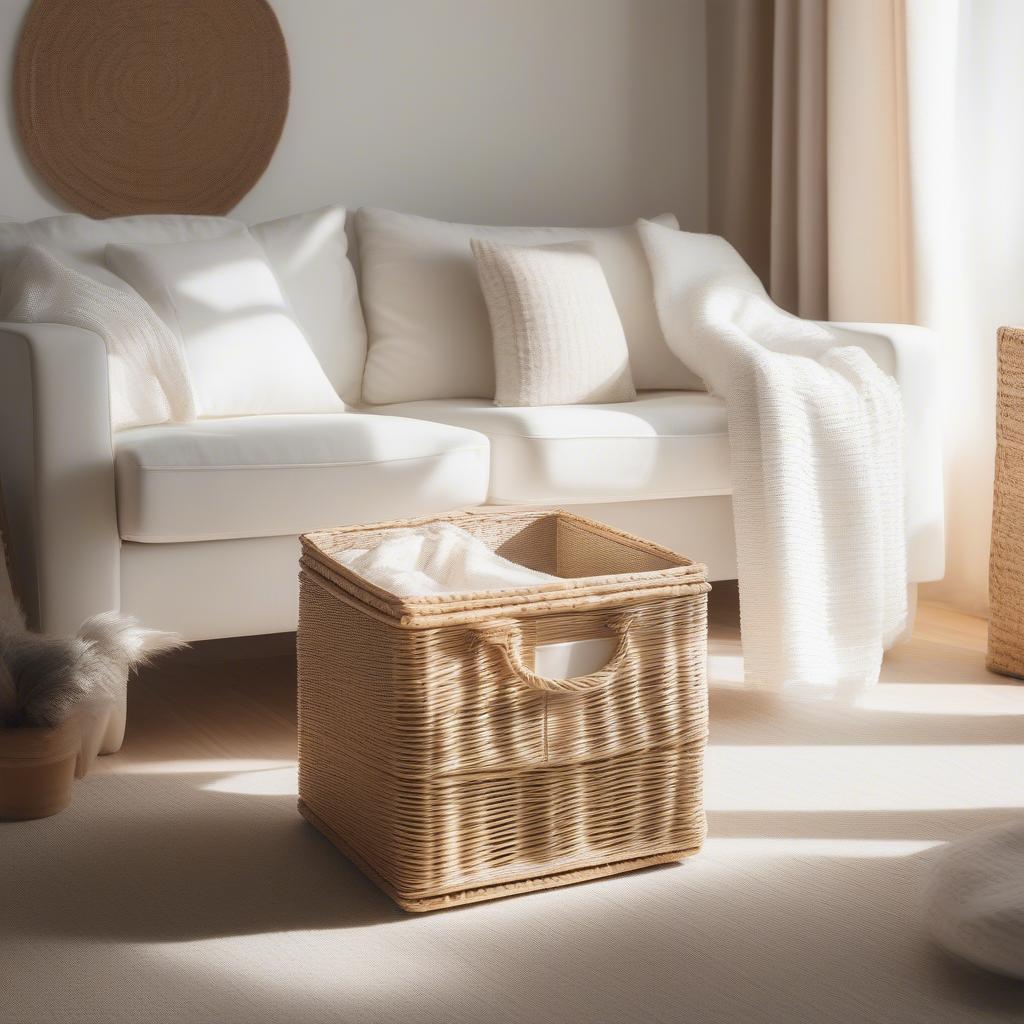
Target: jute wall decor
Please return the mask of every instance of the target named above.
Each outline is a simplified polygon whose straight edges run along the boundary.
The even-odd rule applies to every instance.
[[[288,107],[289,71],[287,52],[279,24],[266,0],[34,0],[26,19],[15,62],[14,99],[18,129],[29,158],[47,183],[76,209],[96,217],[151,212],[225,214],[252,188],[267,166],[280,137]]]

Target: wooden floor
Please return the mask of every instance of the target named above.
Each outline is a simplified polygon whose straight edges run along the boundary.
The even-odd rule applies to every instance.
[[[127,738],[119,754],[97,760],[95,772],[131,774],[146,766],[176,770],[202,770],[198,762],[259,761],[271,764],[294,762],[296,755],[295,643],[293,633],[198,643],[144,670],[130,685]]]

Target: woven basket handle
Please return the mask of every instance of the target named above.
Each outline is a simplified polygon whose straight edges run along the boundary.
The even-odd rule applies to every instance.
[[[619,638],[615,652],[603,668],[587,675],[563,679],[543,677],[529,670],[523,663],[521,654],[522,636],[514,620],[494,620],[471,628],[480,642],[491,644],[499,649],[507,668],[520,684],[529,688],[548,692],[579,693],[600,689],[610,682],[621,668],[630,652],[630,628],[637,616],[633,613],[610,616],[606,626]]]

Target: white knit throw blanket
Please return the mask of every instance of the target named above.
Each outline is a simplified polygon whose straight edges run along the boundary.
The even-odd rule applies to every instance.
[[[179,338],[152,310],[146,302],[126,286],[124,290],[105,284],[64,264],[39,246],[28,246],[19,262],[5,274],[0,299],[0,321],[19,323],[54,323],[86,329],[102,336],[108,356],[111,420],[113,429],[172,421],[184,422],[195,419],[196,409],[186,361]]]
[[[836,693],[877,681],[883,651],[904,632],[907,617],[902,408],[898,386],[859,348],[840,345],[828,328],[788,315],[771,302],[756,276],[724,238],[676,231],[645,221],[638,225],[651,268],[660,321],[669,346],[727,404],[741,607],[741,625],[746,679],[755,685]]]

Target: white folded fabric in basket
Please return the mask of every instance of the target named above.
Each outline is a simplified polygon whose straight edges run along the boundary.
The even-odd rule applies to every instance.
[[[560,577],[529,569],[498,555],[472,534],[451,524],[437,524],[420,528],[389,531],[385,539],[372,547],[346,550],[333,554],[336,560],[374,585],[395,595],[405,597],[504,589],[559,581]]]

